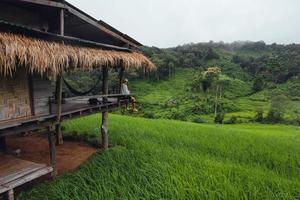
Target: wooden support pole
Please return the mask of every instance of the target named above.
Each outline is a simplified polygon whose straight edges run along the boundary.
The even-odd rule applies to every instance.
[[[12,188],[11,191],[10,189],[7,193],[7,199],[10,200],[14,200],[15,199],[14,196],[14,192]]]
[[[0,137],[0,151],[1,151],[5,152],[7,149],[6,141],[6,137],[4,136],[5,137]]]
[[[61,127],[61,122],[62,104],[62,76],[60,75],[57,76],[56,84],[56,88],[57,106],[57,117],[56,134],[56,144],[58,145],[62,145],[63,143],[63,137]],[[64,36],[64,9],[61,9],[60,12],[60,35]]]
[[[49,147],[50,159],[50,163],[53,169],[53,171],[51,175],[53,177],[57,175],[57,165],[56,154],[55,137],[52,127],[49,127],[48,130],[48,139]]]
[[[119,85],[118,92],[120,95],[121,91],[121,87],[124,79],[125,69],[122,65],[120,68],[119,77]]]
[[[56,92],[57,102],[57,122],[55,130],[56,134],[56,144],[58,145],[62,145],[63,143],[63,138],[61,128],[61,123],[62,105],[62,78],[61,76],[57,76],[56,86],[57,90]]]
[[[101,127],[102,141],[102,148],[105,150],[109,149],[108,148],[108,111],[104,111],[103,113],[102,111],[102,123]],[[108,68],[109,67],[105,66],[103,68],[103,72],[102,89],[102,95],[107,95],[108,93]],[[107,97],[103,97],[103,102],[105,105],[108,101],[108,99]]]
[[[64,25],[65,27],[64,18],[64,9],[61,9],[60,12],[60,35],[64,36]]]

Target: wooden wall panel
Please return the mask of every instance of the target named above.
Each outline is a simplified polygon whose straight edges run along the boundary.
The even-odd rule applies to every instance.
[[[46,78],[43,78],[37,75],[36,75],[32,77],[33,85],[33,96],[34,110],[35,116],[47,115],[50,114],[49,111],[49,96],[50,98],[53,94],[51,86],[51,81]]]

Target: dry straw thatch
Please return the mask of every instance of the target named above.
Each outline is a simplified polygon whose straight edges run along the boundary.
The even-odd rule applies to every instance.
[[[0,75],[10,76],[17,70],[18,66],[25,66],[27,71],[30,73],[38,73],[42,75],[56,75],[67,71],[79,69],[84,70],[90,70],[94,68],[98,68],[103,66],[116,67],[122,64],[125,68],[136,67],[145,67],[151,70],[155,68],[154,64],[146,57],[140,53],[134,52],[125,52],[109,50],[102,50],[97,48],[83,47],[54,42],[47,41],[23,36],[9,33],[0,33]]]

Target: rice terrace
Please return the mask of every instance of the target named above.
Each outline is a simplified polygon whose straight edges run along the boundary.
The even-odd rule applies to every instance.
[[[0,0],[0,200],[41,200],[152,199],[293,200],[300,199],[300,41],[298,37],[300,31],[291,19],[297,21],[300,1],[219,0],[205,1],[191,0],[187,3],[179,0],[165,1],[154,0],[150,2],[137,0],[127,1],[114,0],[110,1],[94,0],[87,2],[80,0]]]

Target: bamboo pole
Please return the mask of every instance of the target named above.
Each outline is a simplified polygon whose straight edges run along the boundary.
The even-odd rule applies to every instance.
[[[108,148],[108,112],[106,109],[103,113],[102,111],[102,123],[101,127],[102,141],[102,148],[105,150],[109,149]],[[107,95],[108,93],[108,67],[104,65],[103,70],[102,88],[102,93],[103,95]],[[108,99],[107,97],[103,97],[103,102],[105,105],[108,101]]]

